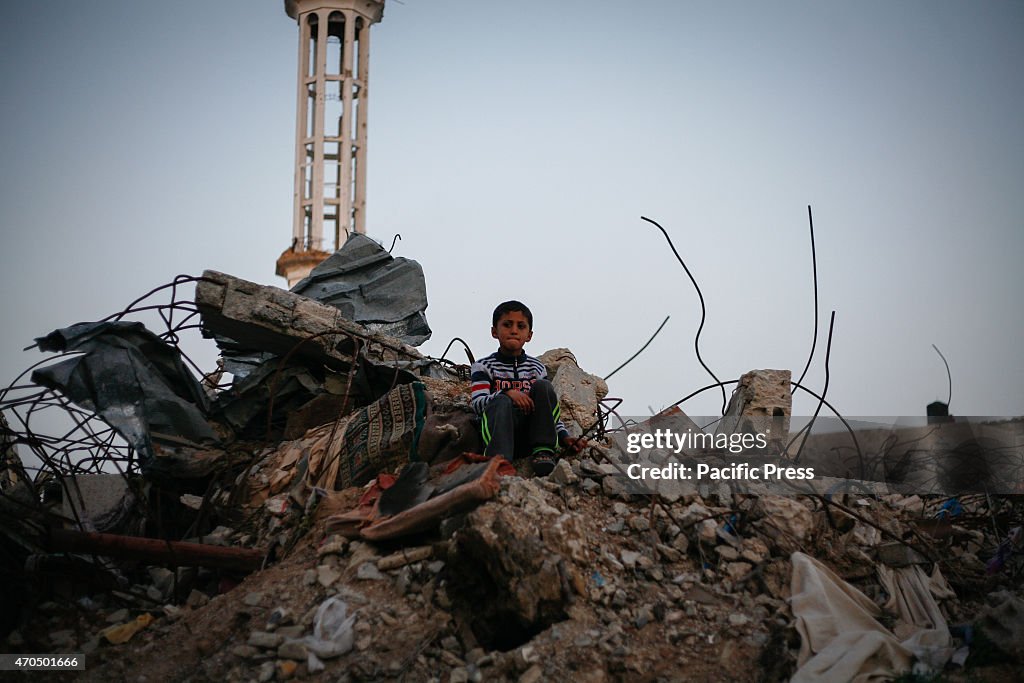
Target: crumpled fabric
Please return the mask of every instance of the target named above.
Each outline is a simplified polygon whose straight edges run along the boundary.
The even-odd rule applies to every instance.
[[[791,604],[801,642],[797,671],[791,680],[796,683],[818,681],[864,682],[885,679],[894,671],[910,670],[913,655],[904,648],[875,620],[882,612],[872,601],[816,560],[800,552],[792,553]]]
[[[199,445],[213,445],[219,440],[206,419],[208,399],[198,382],[186,367],[177,349],[165,342],[139,322],[110,321],[83,323],[56,330],[36,340],[40,351],[83,352],[34,371],[31,378],[34,383],[60,392],[79,406],[95,412],[138,452],[144,472],[154,458],[153,435],[163,434]]]
[[[502,472],[514,472],[514,468],[503,457],[497,456],[481,462],[465,465],[442,477],[436,486],[420,478],[414,470],[407,469],[397,480],[389,475],[387,481],[382,481],[380,476],[364,495],[356,509],[327,517],[326,528],[328,533],[337,533],[352,538],[360,538],[376,541],[395,538],[435,527],[444,518],[458,512],[470,509],[495,496],[500,488],[498,478]],[[401,486],[403,477],[410,480],[410,488],[399,497],[408,507],[403,506],[400,512],[390,515],[381,514],[381,504],[390,490]],[[430,496],[418,503],[422,497],[419,492]]]
[[[303,439],[308,443],[306,482],[309,486],[329,490],[340,490],[354,485],[361,486],[372,480],[378,473],[391,470],[399,465],[418,460],[417,449],[430,401],[424,385],[420,381],[398,386],[367,407],[356,410],[335,423],[324,425],[309,431]]]
[[[883,609],[899,618],[893,629],[896,636],[907,649],[930,671],[941,671],[953,654],[952,639],[945,619],[935,597],[952,597],[954,594],[936,566],[931,578],[917,565],[893,569],[880,564],[877,569],[882,586],[890,597]]]
[[[828,682],[843,683],[887,680],[912,669],[916,656],[924,667],[922,671],[942,667],[952,653],[949,631],[929,587],[933,583],[940,592],[949,590],[941,576],[930,578],[917,567],[895,570],[879,567],[891,598],[888,605],[898,613],[902,637],[897,637],[876,620],[883,613],[875,603],[815,559],[797,551],[792,555],[791,604],[801,642],[798,669],[790,681],[795,683]]]

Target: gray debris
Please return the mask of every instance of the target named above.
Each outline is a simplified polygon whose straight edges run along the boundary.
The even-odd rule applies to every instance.
[[[357,571],[357,578],[363,580],[384,580],[386,577],[377,567],[373,562],[363,562]]]
[[[34,383],[58,391],[83,408],[96,412],[139,453],[144,471],[152,464],[157,454],[154,445],[154,434],[165,435],[197,445],[210,446],[218,443],[218,439],[205,417],[208,407],[207,396],[185,365],[178,351],[139,323],[118,321],[83,323],[54,331],[36,341],[40,350],[46,352],[84,352],[34,371],[31,378]]]
[[[308,276],[293,287],[291,291],[338,308],[346,318],[415,346],[429,339],[431,331],[424,315],[427,304],[425,282],[421,266],[414,260],[393,257],[376,242],[363,234],[352,234],[342,247],[312,270]]]

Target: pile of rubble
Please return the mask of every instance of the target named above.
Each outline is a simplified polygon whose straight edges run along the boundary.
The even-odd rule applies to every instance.
[[[378,246],[351,239],[347,251],[290,293],[208,271],[197,282],[193,311],[222,348],[222,369],[234,378],[228,386],[194,380],[166,338],[119,320],[75,326],[40,339],[40,349],[78,352],[32,377],[110,427],[86,448],[91,470],[73,462],[77,450],[34,434],[9,389],[0,400],[19,422],[4,426],[0,538],[5,573],[2,648],[6,652],[85,653],[83,680],[408,680],[413,681],[848,680],[963,671],[975,680],[1005,680],[1024,665],[1024,603],[1021,530],[1024,501],[1011,495],[915,496],[862,483],[785,496],[686,483],[639,491],[621,473],[630,460],[615,445],[604,404],[608,386],[580,368],[572,352],[558,348],[541,356],[561,397],[563,417],[573,435],[588,434],[592,444],[581,456],[560,460],[548,478],[533,478],[527,462],[484,461],[468,397],[467,366],[422,356],[413,346],[430,334],[422,313],[426,298],[408,294],[401,305],[382,306],[392,282],[416,282],[415,264],[399,264]],[[778,426],[770,457],[788,460],[788,373],[767,370],[742,379],[722,423],[765,418]],[[14,447],[28,447],[45,462],[39,475],[30,476]],[[689,421],[679,410],[653,418]]]

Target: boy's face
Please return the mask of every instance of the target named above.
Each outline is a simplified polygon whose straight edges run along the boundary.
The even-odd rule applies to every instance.
[[[498,339],[501,352],[507,355],[517,356],[521,354],[524,344],[532,339],[532,331],[523,311],[509,311],[500,317],[496,327],[492,327],[491,333],[493,338]]]

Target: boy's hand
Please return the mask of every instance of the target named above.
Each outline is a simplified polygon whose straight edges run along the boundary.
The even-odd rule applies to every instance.
[[[562,447],[577,454],[587,447],[588,443],[587,439],[582,437],[579,438],[567,437],[562,440]]]
[[[528,395],[521,391],[513,389],[506,392],[506,394],[513,402],[516,407],[520,409],[523,413],[528,414],[533,413],[534,405],[532,398]]]

